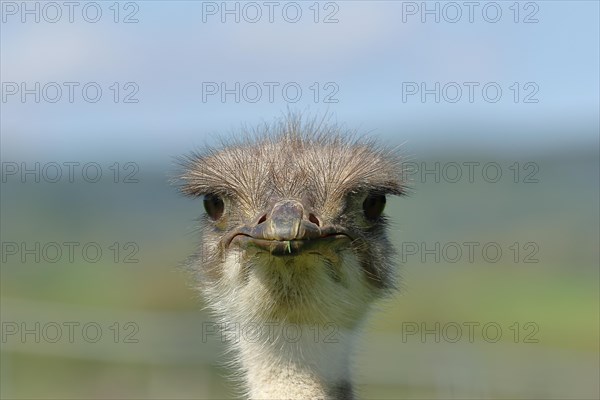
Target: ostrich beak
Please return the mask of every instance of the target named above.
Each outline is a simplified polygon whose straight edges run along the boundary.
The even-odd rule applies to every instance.
[[[304,221],[303,217],[304,211],[304,207],[300,202],[294,201],[283,201],[276,204],[271,212],[270,217],[261,224],[257,225],[257,230],[261,237],[268,240],[287,241],[298,239],[307,239],[311,236],[315,236],[318,230],[318,226],[310,221]],[[303,226],[303,222],[307,222],[305,226]]]
[[[270,213],[260,219],[258,223],[252,227],[244,226],[234,231],[226,241],[227,246],[234,242],[243,247],[253,246],[267,251],[273,255],[280,256],[296,255],[302,251],[324,242],[336,241],[341,239],[352,240],[346,230],[340,227],[331,225],[322,227],[307,216],[303,204],[295,200],[284,200],[275,204]]]

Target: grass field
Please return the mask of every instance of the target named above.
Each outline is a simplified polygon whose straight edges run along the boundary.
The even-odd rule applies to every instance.
[[[481,160],[498,162],[506,178],[494,184],[477,177],[473,183],[414,178],[410,196],[390,201],[388,209],[395,242],[400,251],[401,290],[373,314],[356,357],[356,373],[362,398],[599,398],[599,183],[597,153],[581,151],[516,159],[462,156],[426,159],[427,164]],[[2,242],[30,246],[69,242],[97,243],[104,254],[93,264],[76,251],[72,263],[64,253],[57,262],[48,262],[55,254],[50,252],[37,263],[33,256],[9,255],[3,246],[1,277],[2,344],[1,398],[81,398],[226,398],[232,395],[222,354],[226,346],[216,337],[202,338],[202,324],[211,320],[194,291],[189,288],[189,278],[178,266],[195,248],[194,220],[202,211],[201,202],[180,197],[167,183],[168,167],[150,166],[141,169],[139,184],[31,183],[8,182],[2,184]],[[532,161],[538,166],[537,183],[514,182],[510,165]],[[502,250],[501,258],[487,257],[480,249],[490,243]],[[437,259],[425,250],[437,246],[449,250]],[[470,261],[464,243],[479,243]],[[103,330],[96,343],[89,339],[97,325]],[[65,323],[78,323],[70,341]],[[94,322],[86,337],[79,328]],[[62,328],[62,336],[55,341],[56,324]],[[139,262],[122,262],[128,254]],[[34,331],[39,332],[22,335],[23,327]],[[119,253],[110,246],[117,241]],[[472,341],[467,327],[473,326]]]

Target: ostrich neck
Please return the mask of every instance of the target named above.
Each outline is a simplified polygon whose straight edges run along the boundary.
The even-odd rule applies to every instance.
[[[249,397],[255,399],[354,399],[350,377],[349,361],[354,334],[348,331],[342,332],[333,325],[319,325],[305,326],[273,323],[252,332],[242,330],[238,342],[241,366],[245,374]]]

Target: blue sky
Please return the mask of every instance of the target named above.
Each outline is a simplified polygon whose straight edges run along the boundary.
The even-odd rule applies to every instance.
[[[245,3],[228,2],[227,7],[240,9],[240,23],[230,14],[221,22],[222,2],[164,1],[121,2],[117,24],[111,2],[98,2],[103,15],[97,23],[86,22],[81,10],[86,2],[78,3],[70,23],[67,9],[61,6],[62,18],[40,3],[40,23],[36,23],[32,14],[22,15],[21,2],[3,2],[1,27],[2,151],[3,159],[69,157],[78,154],[134,154],[138,157],[175,154],[211,140],[215,133],[228,133],[245,123],[252,125],[281,115],[287,108],[315,113],[331,112],[337,121],[395,142],[404,142],[414,151],[469,147],[506,150],[598,144],[599,74],[599,3],[595,1],[556,1],[518,2],[474,2],[472,23],[466,2],[427,2],[428,9],[439,8],[439,23],[433,14],[421,14],[423,2],[319,2],[319,22],[315,24],[315,2],[277,2],[271,24],[268,20],[268,9],[262,1],[242,12]],[[7,90],[24,82],[28,88],[55,82],[64,89],[58,102],[36,101],[29,94],[23,104],[19,93],[8,95]],[[237,104],[231,94],[222,102],[219,94],[209,95],[201,91],[213,82],[231,88],[247,85],[246,97]],[[88,82],[96,82],[104,92],[97,103],[86,102],[79,89]],[[423,103],[419,92],[409,96],[406,89],[434,88],[437,81],[440,85],[438,104],[430,93]],[[285,85],[303,90],[297,103],[290,103],[280,89]],[[481,90],[485,85],[493,95],[498,86],[503,91],[497,102],[488,101]],[[65,82],[78,82],[73,103],[68,102]],[[123,103],[124,96],[136,90],[137,103]],[[263,90],[256,103],[249,101],[257,85]],[[303,14],[297,23],[287,22],[299,7]],[[254,19],[256,8],[262,11],[262,18],[254,24],[243,19]],[[113,102],[114,82],[119,82],[118,103]],[[269,102],[267,82],[272,82],[274,101]],[[126,24],[121,21],[129,14],[139,22]],[[468,98],[469,84],[474,88],[472,103]],[[328,14],[338,22],[322,23]],[[450,102],[457,97],[457,86],[463,93],[457,102]],[[336,103],[324,103],[327,93]],[[499,8],[503,14],[492,24]],[[523,23],[528,16],[537,23]],[[52,96],[52,86],[46,94]]]

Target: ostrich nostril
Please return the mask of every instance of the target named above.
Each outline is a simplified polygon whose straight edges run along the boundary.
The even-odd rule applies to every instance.
[[[318,226],[320,226],[320,222],[318,218],[312,213],[310,213],[309,216],[309,221],[313,223]]]
[[[267,215],[266,214],[264,215],[258,220],[257,225],[259,225],[265,222],[267,218]]]

